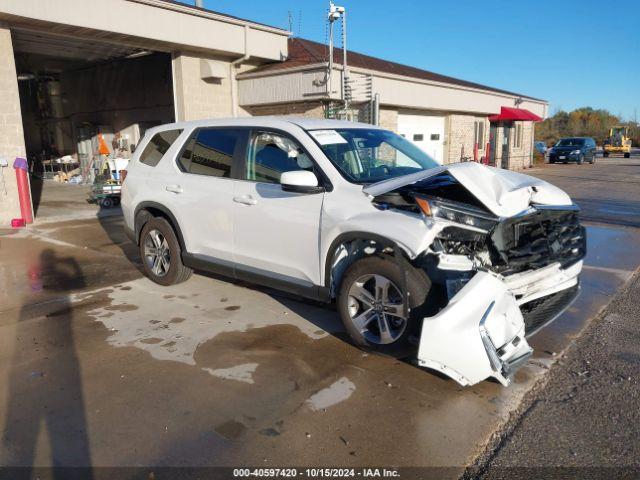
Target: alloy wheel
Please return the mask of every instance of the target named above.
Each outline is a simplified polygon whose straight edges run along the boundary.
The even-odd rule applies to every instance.
[[[404,332],[407,326],[407,317],[405,311],[404,298],[399,288],[390,280],[382,275],[372,274],[367,274],[358,278],[350,287],[348,293],[347,305],[350,319],[356,329],[370,342],[376,344],[389,344],[395,342]]]
[[[144,259],[148,267],[155,276],[162,277],[168,273],[170,266],[170,251],[168,243],[162,232],[156,229],[151,229],[145,237],[144,246]]]

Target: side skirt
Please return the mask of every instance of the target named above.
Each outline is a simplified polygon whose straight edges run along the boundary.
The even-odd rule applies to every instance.
[[[330,293],[328,288],[287,276],[275,274],[267,271],[235,264],[229,261],[187,253],[182,253],[182,259],[184,264],[192,269],[220,275],[232,279],[240,280],[297,295],[309,299],[330,303]]]

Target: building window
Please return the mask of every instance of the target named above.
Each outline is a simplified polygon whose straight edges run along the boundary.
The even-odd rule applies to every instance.
[[[142,152],[139,158],[140,162],[149,166],[155,167],[179,136],[182,132],[182,130],[168,130],[157,133],[153,136]]]
[[[521,123],[517,123],[515,127],[515,147],[518,148],[522,148],[523,140],[523,126]]]
[[[424,139],[424,135],[422,134],[414,134],[413,137],[413,141],[423,141]]]
[[[485,141],[484,137],[484,133],[485,121],[474,121],[474,144],[478,144],[478,145],[481,150],[484,146]]]
[[[233,156],[240,139],[244,133],[242,130],[230,129],[205,129],[197,130],[197,135],[189,141],[178,162],[179,165],[183,171],[194,174],[228,178],[230,177],[231,167]]]
[[[430,139],[433,141],[439,141],[440,139],[440,134],[431,134]]]

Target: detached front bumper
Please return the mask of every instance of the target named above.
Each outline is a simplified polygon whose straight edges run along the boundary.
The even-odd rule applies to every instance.
[[[424,319],[419,347],[418,360],[420,365],[440,371],[464,386],[472,385],[491,377],[508,387],[514,373],[525,363],[533,352],[526,339],[561,314],[577,296],[582,265],[581,261],[563,270],[558,263],[538,270],[505,277],[486,272],[478,272],[450,300],[448,305],[436,315]]]

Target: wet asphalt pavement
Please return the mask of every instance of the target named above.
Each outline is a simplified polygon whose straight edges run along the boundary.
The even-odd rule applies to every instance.
[[[468,388],[409,364],[361,352],[348,343],[334,310],[248,285],[197,274],[179,286],[159,287],[142,276],[136,249],[125,239],[118,213],[98,217],[84,208],[82,219],[42,218],[30,230],[0,236],[0,388],[1,465],[184,466],[222,465],[233,466],[377,466],[451,467],[446,476],[455,477],[482,452],[494,433],[507,425],[523,398],[629,278],[640,263],[640,188],[640,160],[602,159],[595,166],[555,165],[529,172],[562,186],[583,205],[589,233],[589,247],[581,297],[561,318],[530,341],[537,353],[508,389],[490,381]],[[70,191],[57,186],[55,195],[68,197]]]
[[[637,428],[640,422],[640,313],[637,300],[640,296],[640,275],[636,275],[628,287],[617,296],[602,314],[575,343],[570,350],[550,371],[548,383],[529,396],[521,407],[522,414],[511,423],[496,448],[491,449],[479,460],[473,473],[482,479],[501,479],[528,478],[535,476],[574,478],[636,478],[640,462],[640,445]]]
[[[640,272],[636,274],[583,332],[550,370],[548,377],[527,395],[508,423],[493,439],[466,474],[467,478],[506,479],[539,477],[554,478],[637,478],[640,461],[640,443],[637,438],[640,421],[640,310],[637,305],[640,294]],[[589,249],[592,253],[619,241],[624,232],[633,232],[640,227],[640,210],[638,203],[640,188],[640,158],[623,159],[601,159],[585,173],[581,167],[569,165],[554,165],[534,172],[539,176],[560,186],[570,193],[583,209],[582,214],[585,221],[596,221],[601,226],[623,226],[599,243],[590,242]],[[638,244],[624,246],[620,255],[632,255]],[[581,189],[575,179],[580,179],[589,189]]]

